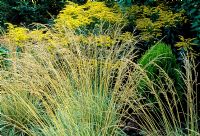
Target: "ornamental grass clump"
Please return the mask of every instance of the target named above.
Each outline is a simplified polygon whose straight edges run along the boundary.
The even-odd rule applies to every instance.
[[[168,76],[172,79],[173,83],[178,91],[179,91],[179,94],[181,94],[184,86],[183,84],[183,80],[181,79],[180,68],[179,63],[178,65],[175,56],[172,52],[172,50],[170,46],[163,43],[159,43],[153,46],[148,50],[146,52],[139,60],[138,63],[147,71],[149,79],[150,79],[155,82],[162,82],[162,71],[166,72]]]
[[[125,58],[128,58],[128,53],[122,55],[121,52],[127,46],[132,46],[132,51],[134,48],[134,42],[125,43],[120,46],[111,46],[111,48],[104,48],[97,46],[95,41],[90,41],[86,49],[79,43],[71,39],[69,46],[63,47],[58,45],[51,52],[45,47],[49,45],[40,43],[27,46],[24,44],[25,50],[19,54],[12,50],[12,45],[7,45],[7,49],[11,48],[10,59],[12,62],[11,68],[7,71],[3,70],[0,71],[0,88],[1,92],[0,99],[0,130],[2,135],[9,135],[13,136],[20,135],[43,135],[47,136],[60,135],[94,135],[125,135],[125,133],[120,129],[122,125],[121,120],[121,116],[118,112],[121,108],[123,104],[120,101],[121,97],[134,96],[134,92],[128,84],[124,89],[127,91],[119,92],[125,75],[124,74],[128,69],[128,65],[130,62]],[[118,69],[119,73],[115,77],[111,77],[113,72]],[[71,37],[73,34],[69,32],[65,34]],[[121,59],[117,59],[119,55],[121,55]],[[112,83],[112,89],[110,87]]]
[[[184,98],[184,91],[186,87],[184,83],[184,81],[182,75],[181,67],[177,64],[176,59],[172,52],[171,47],[163,43],[159,43],[149,48],[151,49],[147,50],[145,54],[140,58],[138,62],[145,71],[147,75],[148,78],[144,78],[139,81],[140,83],[138,87],[141,96],[148,98],[145,100],[153,103],[157,101],[155,96],[152,92],[151,85],[154,86],[156,93],[161,99],[166,96],[162,95],[166,93],[167,97],[178,97],[179,101],[178,104],[185,101]],[[149,81],[147,80],[151,80],[152,83],[149,87]],[[167,101],[163,100],[163,104]],[[164,89],[159,89],[162,88]]]

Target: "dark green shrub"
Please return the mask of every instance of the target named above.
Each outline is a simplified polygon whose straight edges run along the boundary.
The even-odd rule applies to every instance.
[[[7,16],[9,15],[9,10],[8,10],[9,9],[9,5],[6,2],[0,0],[0,30],[2,25],[3,26],[7,18]],[[7,9],[8,8],[8,9]]]
[[[60,10],[64,7],[65,1],[63,0],[20,0],[0,0],[0,25],[4,27],[4,23],[7,22],[14,24],[19,24],[21,23],[26,25],[30,24],[34,22],[41,23],[49,23],[53,16],[58,14]]]

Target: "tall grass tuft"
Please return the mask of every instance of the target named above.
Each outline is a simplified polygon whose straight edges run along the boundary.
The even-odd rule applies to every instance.
[[[113,47],[99,47],[93,41],[88,45],[84,45],[73,41],[73,35],[70,31],[65,34],[72,37],[70,45],[68,47],[62,48],[58,46],[54,51],[49,52],[45,45],[37,45],[25,46],[24,51],[20,53],[15,51],[10,52],[10,59],[12,62],[12,66],[7,70],[1,70],[0,79],[1,79],[0,86],[1,93],[0,100],[1,103],[0,108],[0,130],[2,135],[30,135],[60,136],[64,135],[79,136],[94,135],[92,136],[103,135],[126,135],[120,128],[121,124],[121,115],[117,112],[122,108],[122,104],[119,103],[119,94],[129,96],[135,96],[130,88],[124,86],[127,91],[119,92],[124,78],[125,77],[124,73],[127,72],[129,62],[127,54],[134,50],[134,42],[125,43],[119,47],[117,41]],[[132,46],[131,50],[125,53],[122,52],[128,46]],[[118,59],[120,55],[122,59]]]

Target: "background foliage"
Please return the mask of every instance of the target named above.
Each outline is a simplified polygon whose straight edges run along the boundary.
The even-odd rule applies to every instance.
[[[43,23],[50,23],[52,18],[53,17],[59,13],[59,12],[63,7],[65,3],[65,0],[0,0],[0,25],[4,27],[4,23],[7,22],[15,24],[19,24],[21,23],[26,25],[30,24],[34,22]]]

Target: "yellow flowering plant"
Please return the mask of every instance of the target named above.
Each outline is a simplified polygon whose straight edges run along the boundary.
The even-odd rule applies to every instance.
[[[136,26],[136,28],[140,31],[143,38],[143,40],[148,41],[159,37],[162,36],[163,32],[161,32],[165,29],[166,30],[177,26],[177,24],[185,23],[187,21],[182,11],[175,13],[168,9],[163,5],[159,5],[155,7],[151,7],[143,5],[142,6],[134,5],[127,10],[128,18],[131,24]]]
[[[184,55],[186,52],[187,56],[187,57],[192,58],[196,58],[200,56],[200,54],[196,49],[195,51],[193,46],[198,46],[198,44],[196,44],[195,45],[194,40],[196,40],[196,38],[185,38],[184,36],[180,35],[179,34],[179,39],[180,41],[175,44],[175,48],[176,46],[180,52],[184,52]],[[181,58],[184,56],[180,56]]]
[[[193,50],[192,47],[194,45],[198,45],[194,43],[193,44],[193,40],[197,39],[195,38],[189,38],[185,39],[183,36],[179,35],[179,39],[181,40],[174,45],[179,48],[180,50],[180,48],[184,48],[184,50]]]
[[[10,44],[15,45],[13,46],[23,47],[27,45],[36,44],[40,44],[44,43],[50,45],[56,46],[57,45],[63,45],[68,43],[68,40],[63,33],[60,33],[53,31],[53,27],[52,29],[45,28],[29,30],[28,28],[15,26],[15,25],[8,23],[8,27],[6,35],[4,36],[2,41],[7,42]]]
[[[68,45],[76,43],[78,45],[90,45],[92,44],[96,46],[106,46],[106,47],[114,45],[118,41],[114,35],[115,25],[112,24],[117,24],[116,27],[121,27],[121,23],[126,21],[123,17],[121,12],[115,8],[110,8],[106,6],[104,2],[88,2],[84,5],[80,5],[70,2],[66,6],[60,13],[55,21],[55,23],[50,29],[45,26],[40,27],[36,27],[37,29],[30,30],[24,27],[19,27],[8,23],[8,28],[4,40],[7,39],[7,45],[8,43],[14,47],[23,47],[24,50],[26,46],[35,46],[42,45],[46,47],[51,51],[55,49],[55,47],[67,47]],[[117,38],[124,42],[126,38],[130,39],[131,38],[130,34],[126,33],[117,35],[123,35]],[[77,29],[83,31],[83,33],[77,33]]]
[[[7,31],[6,36],[10,41],[10,43],[17,45],[15,46],[20,46],[20,47],[24,46],[25,42],[27,42],[29,38],[28,34],[27,36],[28,32],[28,31],[29,30],[24,27],[17,27],[9,23],[7,23],[8,27],[8,33]]]
[[[60,13],[55,21],[55,28],[62,30],[67,28],[70,29],[77,29],[81,27],[85,27],[87,26],[92,27],[91,25],[95,23],[95,24],[99,22],[119,23],[120,23],[123,21],[122,14],[120,13],[114,13],[116,12],[112,9],[107,7],[104,2],[92,2],[88,1],[86,4],[82,5],[80,5],[70,2],[69,3]]]

